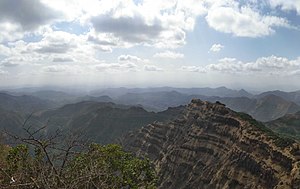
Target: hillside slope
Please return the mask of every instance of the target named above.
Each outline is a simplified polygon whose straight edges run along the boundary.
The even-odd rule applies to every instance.
[[[181,189],[198,188],[213,188],[217,189],[222,188],[300,188],[300,144],[292,140],[279,137],[260,123],[254,120],[246,114],[241,113],[237,113],[227,108],[222,104],[205,102],[198,100],[192,100],[178,119],[165,124],[159,123],[154,123],[144,127],[138,131],[128,134],[123,141],[123,145],[129,150],[141,155],[148,155],[154,162],[158,172],[159,184],[159,188]]]
[[[0,133],[5,130],[6,131],[10,132],[14,132],[18,133],[22,132],[22,126],[24,121],[24,117],[18,113],[16,112],[5,110],[4,110],[0,108]]]
[[[46,100],[42,100],[36,97],[25,95],[20,96],[16,96],[4,93],[0,93],[0,108],[5,109],[3,110],[15,111],[19,112],[23,114],[30,113],[41,110],[44,110],[53,107],[53,104]]]
[[[280,97],[288,101],[291,101],[299,105],[300,105],[300,91],[288,92],[277,90],[273,91],[270,91],[264,92],[260,94],[255,96],[255,98],[260,98],[270,95],[275,95]]]
[[[113,104],[115,103],[109,103],[85,101],[79,103],[69,104],[57,109],[35,114],[32,119],[35,123],[40,122],[48,125],[49,132],[55,130],[58,128],[63,130],[78,131],[83,133],[94,142],[105,143],[110,143],[115,142],[117,138],[130,131],[137,129],[154,121],[164,121],[172,119],[178,115],[182,111],[182,107],[175,108],[171,108],[163,112],[156,113],[147,111],[140,107],[135,107]]]
[[[300,112],[298,112],[294,114],[288,114],[276,120],[265,123],[269,128],[277,132],[294,138],[298,140],[300,140]]]
[[[212,102],[219,101],[225,104],[230,108],[235,111],[248,113],[256,119],[263,122],[267,121],[274,120],[283,116],[286,114],[293,113],[300,111],[300,106],[294,103],[295,102],[288,101],[278,96],[274,95],[268,95],[262,97],[258,99],[250,99],[245,97],[229,98],[212,97],[204,98],[204,99]]]

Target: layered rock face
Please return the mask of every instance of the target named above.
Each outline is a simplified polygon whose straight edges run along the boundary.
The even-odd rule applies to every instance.
[[[159,188],[185,189],[210,188],[216,189],[221,188],[300,188],[300,145],[294,141],[281,138],[276,135],[261,124],[245,114],[237,113],[227,108],[222,103],[210,103],[195,99],[186,107],[183,114],[173,121],[166,124],[162,124],[157,122],[144,127],[137,132],[134,132],[125,137],[123,144],[127,149],[141,155],[146,155],[154,161],[158,174],[158,179]]]

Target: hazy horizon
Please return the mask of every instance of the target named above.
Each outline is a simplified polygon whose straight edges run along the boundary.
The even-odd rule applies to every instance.
[[[86,1],[74,0],[0,0],[0,88],[36,87],[43,86],[79,87],[88,90],[95,88],[120,87],[160,87],[164,86],[189,88],[194,87],[210,87],[214,88],[222,86],[233,89],[245,89],[251,91],[261,91],[274,90],[295,91],[300,89],[300,57],[299,53],[300,35],[300,2],[278,0],[248,1],[228,0],[224,1],[218,0],[172,0],[162,1],[140,0],[118,0],[114,1],[104,0],[90,0]]]
[[[100,91],[104,91],[108,89],[118,90],[119,89],[126,89],[130,90],[135,89],[161,89],[161,91],[169,91],[166,89],[175,89],[173,90],[180,89],[206,89],[204,88],[212,89],[216,89],[225,87],[226,89],[239,91],[240,90],[244,90],[251,94],[256,95],[266,92],[271,91],[297,92],[300,91],[300,89],[294,89],[294,88],[290,90],[286,89],[272,88],[266,89],[252,88],[238,87],[234,88],[226,86],[198,86],[194,87],[178,86],[127,86],[101,86],[97,85],[93,86],[67,85],[63,86],[55,85],[42,85],[38,86],[32,85],[24,85],[26,86],[21,85],[23,86],[18,86],[0,87],[0,92],[3,91],[14,92],[27,93],[42,91],[55,91],[69,93],[73,93],[79,95],[90,95],[91,92]]]

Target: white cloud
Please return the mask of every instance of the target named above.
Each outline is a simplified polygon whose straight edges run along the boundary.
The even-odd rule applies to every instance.
[[[44,66],[42,67],[42,71],[48,73],[67,75],[87,74],[88,72],[86,71],[89,71],[82,66],[78,65],[64,65],[58,64],[56,65]]]
[[[272,55],[268,57],[261,57],[254,61],[250,62],[246,62],[240,61],[235,58],[228,58],[228,57],[220,59],[217,63],[213,64],[209,64],[204,66],[181,66],[180,70],[189,72],[210,73],[216,72],[219,73],[230,74],[253,75],[279,75],[283,76],[296,75],[300,69],[300,56],[298,59],[290,60],[284,57],[280,57]]]
[[[138,3],[140,4],[136,4],[131,0],[117,0],[109,6],[108,5],[102,6],[102,13],[100,10],[97,15],[91,15],[89,20],[95,30],[99,34],[107,34],[121,42],[136,45],[140,44],[148,46],[152,46],[160,48],[176,48],[185,44],[186,31],[193,31],[196,17],[205,13],[207,9],[203,6],[203,2],[191,0],[188,2],[184,2],[171,0],[160,2],[145,0]]]
[[[12,67],[17,66],[25,63],[29,63],[24,61],[27,61],[23,58],[19,56],[10,57],[10,56],[0,61],[1,65],[5,67]]]
[[[44,33],[41,40],[36,42],[27,42],[20,40],[15,42],[11,42],[7,45],[9,45],[4,53],[6,57],[0,62],[9,62],[15,64],[45,64],[53,62],[72,62],[89,64],[93,63],[97,63],[102,62],[95,57],[96,52],[101,51],[98,47],[99,46],[89,42],[88,43],[87,36],[83,35],[77,35],[62,31],[55,31],[49,30]]]
[[[48,7],[44,4],[42,3],[38,0],[33,0],[29,1],[25,0],[1,0],[0,3],[0,22],[8,22],[16,24],[22,28],[22,30],[26,31],[36,29],[42,25],[47,24],[52,20],[58,17],[59,16],[59,12],[57,12]]]
[[[35,35],[42,31],[44,28],[48,27],[56,21],[62,20],[63,18],[60,12],[50,8],[47,3],[43,3],[39,0],[34,0],[30,1],[24,0],[1,0],[0,3],[0,42],[4,42],[13,41],[21,39],[25,36],[29,36],[31,34]]]
[[[0,75],[7,75],[8,73],[8,72],[0,69]]]
[[[205,73],[208,71],[204,70],[206,69],[200,66],[182,66],[180,69],[180,70],[190,72],[194,72]]]
[[[142,61],[142,59],[136,56],[130,55],[121,55],[118,57],[118,61],[123,62],[138,62]]]
[[[209,26],[220,32],[229,33],[241,37],[260,37],[270,35],[275,32],[275,27],[286,27],[290,28],[291,27],[286,19],[284,18],[274,16],[262,15],[247,6],[242,6],[241,8],[237,7],[224,7],[220,6],[222,7],[218,7],[210,9],[206,18]]]
[[[164,58],[175,59],[184,58],[184,54],[171,51],[165,51],[163,52],[157,53],[153,55],[153,57],[158,58]]]
[[[295,70],[289,73],[289,75],[294,76],[300,76],[300,69],[296,70]]]
[[[237,61],[237,59],[236,58],[226,57],[218,60],[220,61],[218,62],[223,63],[233,63]]]
[[[215,64],[210,64],[206,66],[206,69],[210,71],[217,71],[223,73],[235,73],[243,71],[243,67],[242,62],[238,62],[236,59],[232,58],[224,58],[219,60],[219,63]]]
[[[210,49],[209,52],[219,52],[222,48],[223,50],[224,46],[220,44],[213,44]]]
[[[19,65],[19,64],[7,61],[3,61],[0,65],[4,67],[15,67]]]
[[[300,59],[290,60],[284,57],[279,57],[272,55],[273,56],[265,57],[261,57],[256,60],[257,61],[251,62],[245,62],[239,61],[234,58],[224,58],[219,60],[219,63],[215,64],[210,64],[205,67],[207,70],[212,71],[217,71],[223,73],[232,73],[236,74],[240,73],[247,74],[256,73],[256,74],[260,73],[265,74],[282,74],[291,73],[295,70],[299,69],[300,67]]]
[[[7,46],[0,44],[0,55],[5,56],[9,56],[10,54],[10,48],[7,47]]]
[[[300,15],[300,0],[269,0],[270,5],[274,8],[279,7],[283,10],[285,11],[296,10],[298,15]]]
[[[94,29],[90,29],[92,30],[87,34],[87,40],[92,43],[93,43],[99,47],[99,49],[102,49],[102,51],[107,52],[112,52],[112,49],[115,48],[127,48],[132,47],[132,45],[128,43],[124,42],[117,38],[113,35],[108,33],[97,33]]]
[[[159,20],[153,22],[148,24],[145,19],[140,14],[136,14],[131,17],[125,16],[114,18],[114,15],[100,15],[96,17],[91,18],[91,22],[97,32],[104,33],[108,33],[112,34],[117,37],[120,37],[124,41],[132,43],[139,43],[150,40],[154,38],[158,38],[160,34],[163,30],[163,28]]]
[[[198,6],[202,7],[202,3],[198,2],[196,6],[188,6],[183,3],[178,3],[175,1],[169,1],[159,2],[146,0],[137,5],[133,1],[129,0],[121,1],[118,0],[108,5],[104,4],[101,8],[102,11],[98,11],[98,14],[88,15],[86,21],[91,23],[93,32],[90,36],[89,40],[102,45],[110,46],[111,48],[120,47],[126,48],[138,45],[150,46],[160,48],[176,48],[184,45],[186,38],[186,32],[194,30],[195,20],[198,15],[203,13]]]
[[[145,65],[144,68],[145,71],[163,71],[163,69],[153,65]]]
[[[68,70],[66,66],[60,65],[53,65],[51,66],[47,66],[42,69],[46,72],[66,72]]]
[[[233,0],[219,1],[204,0],[200,2],[195,0],[183,1],[170,0],[162,2],[151,1],[147,0],[142,1],[137,5],[130,0],[125,1],[116,1],[110,6],[102,6],[102,13],[90,17],[91,22],[98,33],[103,33],[112,35],[111,37],[132,45],[141,44],[163,48],[175,48],[185,44],[186,31],[192,31],[195,25],[195,21],[198,16],[207,15],[206,19],[209,25],[218,31],[227,33],[231,33],[237,36],[248,37],[257,37],[269,35],[275,32],[275,27],[291,27],[286,19],[274,16],[262,15],[255,9],[250,7],[255,3],[243,4]]]
[[[25,75],[34,72],[42,78],[44,74],[48,75],[53,74],[64,75],[88,74],[95,75],[100,78],[103,74],[98,72],[115,73],[124,73],[125,80],[135,74],[126,73],[140,71],[145,75],[152,75],[151,71],[165,71],[162,77],[168,78],[177,77],[177,72],[188,72],[207,73],[212,72],[216,73],[265,74],[288,74],[295,75],[299,73],[299,59],[293,60],[276,56],[262,57],[250,62],[245,62],[232,58],[222,58],[215,64],[210,64],[206,66],[195,66],[195,62],[206,61],[196,56],[190,56],[186,59],[194,66],[182,66],[167,64],[161,68],[151,64],[149,60],[134,55],[144,55],[148,57],[153,52],[153,58],[161,58],[163,62],[167,59],[182,59],[186,56],[179,51],[188,49],[181,49],[187,42],[187,36],[194,40],[193,35],[201,38],[201,25],[197,34],[193,32],[198,21],[203,22],[197,17],[202,17],[214,30],[240,37],[257,37],[268,36],[274,33],[278,27],[293,28],[288,21],[290,17],[284,18],[275,12],[266,12],[257,0],[246,1],[228,0],[167,0],[163,1],[141,0],[84,0],[33,0],[29,2],[25,0],[1,0],[0,5],[0,69],[2,74],[15,75],[21,72]],[[270,0],[263,3],[266,9],[272,8],[276,10],[281,9],[285,11],[295,10],[299,13],[299,0]],[[224,47],[222,43],[212,45],[209,52],[220,52]],[[102,54],[111,53],[115,50],[118,54]],[[198,40],[202,43],[208,40]],[[190,46],[186,48],[193,48],[197,46]],[[143,51],[138,53],[137,49]],[[113,63],[108,63],[112,59]]]
[[[8,22],[0,22],[0,42],[14,41],[14,40],[22,38],[24,35],[24,33],[18,25]]]
[[[98,71],[105,72],[103,71],[110,72],[134,72],[138,70],[137,65],[133,63],[102,63],[94,66],[92,67]]]
[[[52,61],[53,62],[74,62],[74,60],[70,57],[54,57]]]
[[[113,2],[105,0],[106,1],[92,0],[84,0],[86,1],[78,0],[50,0],[52,1],[46,0],[42,0],[40,1],[55,10],[62,13],[64,17],[65,20],[70,22],[73,21],[79,21],[83,22],[87,15],[93,15],[103,11],[104,6],[105,7],[109,5],[107,4],[113,4]]]
[[[31,44],[30,48],[35,52],[42,54],[65,54],[75,48],[76,48],[79,43],[78,38],[76,35],[61,31],[57,31],[53,32],[48,32],[44,34],[44,37],[40,42],[36,43],[31,43]]]
[[[194,30],[197,17],[206,15],[206,20],[211,27],[220,32],[231,33],[237,36],[250,37],[256,37],[269,35],[275,32],[275,27],[291,27],[286,19],[274,16],[262,15],[251,6],[256,3],[244,3],[232,0],[221,1],[217,0],[205,0],[201,1],[195,0],[174,0],[158,1],[144,0],[136,2],[132,0],[122,0],[108,1],[88,0],[84,1],[78,0],[33,0],[29,2],[25,0],[4,0],[0,2],[0,41],[12,41],[20,39],[27,35],[34,34],[38,32],[44,33],[42,28],[49,27],[53,24],[61,22],[68,23],[80,23],[82,27],[89,27],[88,40],[96,44],[97,49],[106,52],[112,52],[112,48],[127,48],[138,45],[152,46],[158,48],[177,48],[186,44],[186,33]],[[279,6],[286,10],[294,9],[299,10],[299,1],[270,0],[270,6],[275,7]]]

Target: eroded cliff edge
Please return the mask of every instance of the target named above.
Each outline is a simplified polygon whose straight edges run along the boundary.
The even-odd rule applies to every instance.
[[[124,138],[123,143],[124,147],[140,155],[145,155],[149,157],[154,161],[158,174],[158,179],[159,188],[226,188],[300,188],[300,144],[292,140],[286,139],[278,136],[261,124],[245,114],[234,112],[220,103],[214,103],[204,102],[195,98],[186,108],[184,112],[175,120],[166,124],[162,124],[157,122],[144,127],[138,131],[129,134]]]

